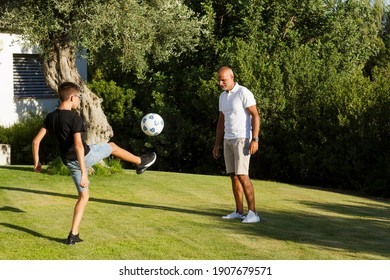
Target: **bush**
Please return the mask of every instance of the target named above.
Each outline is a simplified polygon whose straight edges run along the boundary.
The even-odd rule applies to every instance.
[[[103,162],[95,165],[89,170],[89,176],[105,176],[114,174],[119,173],[123,171],[122,166],[120,160],[116,158],[110,157],[111,158],[104,159]],[[46,172],[51,175],[65,175],[65,176],[69,175],[68,168],[65,166],[60,157],[58,157],[52,161],[47,165]]]
[[[123,172],[121,161],[118,158],[110,157],[106,159],[104,159],[104,164],[97,164],[93,166],[93,175],[100,176],[105,176]]]
[[[0,127],[0,142],[2,143],[11,145],[11,163],[19,165],[26,164],[33,164],[32,151],[32,140],[42,126],[45,115],[41,114],[42,115],[31,115],[24,118],[10,127]],[[42,142],[40,148],[40,159],[43,165],[58,156],[56,148],[50,137],[45,137]]]
[[[69,172],[67,168],[63,163],[60,157],[58,157],[52,161],[48,163],[47,167],[46,172],[51,175],[69,175]]]

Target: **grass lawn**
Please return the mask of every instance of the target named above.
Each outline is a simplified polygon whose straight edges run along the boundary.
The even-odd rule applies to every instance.
[[[148,171],[138,176],[134,170],[126,170],[122,173],[105,177],[99,176],[91,177],[90,200],[81,225],[80,235],[84,242],[69,247],[63,244],[69,231],[76,194],[71,177],[32,173],[32,166],[9,166],[0,168],[0,260],[204,260],[341,260],[390,259],[390,202],[279,183],[254,180],[257,207],[263,221],[256,224],[243,224],[236,220],[230,221],[222,220],[221,216],[234,209],[229,177],[211,176]]]

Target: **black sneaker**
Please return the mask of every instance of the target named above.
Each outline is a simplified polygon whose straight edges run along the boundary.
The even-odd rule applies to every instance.
[[[141,174],[155,162],[157,157],[155,153],[153,151],[153,153],[146,155],[142,155],[141,158],[141,163],[138,165],[136,165],[136,172],[137,174]]]
[[[66,244],[69,245],[73,245],[75,244],[83,241],[84,240],[80,239],[79,234],[75,235],[72,234],[72,232],[70,232],[66,241]]]

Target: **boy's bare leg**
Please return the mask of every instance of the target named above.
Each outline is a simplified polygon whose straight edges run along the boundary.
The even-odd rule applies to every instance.
[[[79,232],[79,228],[86,206],[89,199],[89,192],[88,188],[83,191],[84,192],[79,192],[78,197],[74,210],[74,212],[72,224],[72,228],[71,230],[72,234],[77,235]]]
[[[114,143],[112,142],[107,143],[112,147],[112,155],[113,155],[119,158],[128,162],[133,163],[137,165],[141,164],[141,159],[139,156],[135,156],[135,155],[122,148],[121,148]]]

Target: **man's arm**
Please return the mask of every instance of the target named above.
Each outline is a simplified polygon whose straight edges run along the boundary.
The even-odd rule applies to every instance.
[[[81,172],[81,179],[80,186],[84,188],[87,187],[88,187],[88,179],[86,167],[85,163],[84,148],[82,141],[81,134],[82,133],[75,133],[74,136],[74,141],[75,149]]]
[[[213,152],[213,157],[216,159],[218,159],[220,155],[220,145],[223,137],[224,131],[224,114],[221,112],[220,111],[219,118],[217,124],[216,131],[216,135],[214,147]]]
[[[247,109],[250,114],[252,118],[252,139],[255,138],[259,137],[260,129],[260,119],[256,105],[252,105],[254,106],[247,107]],[[257,152],[258,148],[258,142],[252,141],[251,140],[250,147],[250,153],[253,154]]]
[[[42,167],[39,158],[39,150],[40,144],[42,140],[46,134],[47,130],[45,128],[41,128],[37,135],[34,138],[32,142],[32,150],[34,165],[34,172],[40,172],[42,171]]]

